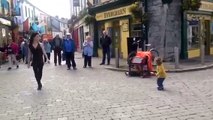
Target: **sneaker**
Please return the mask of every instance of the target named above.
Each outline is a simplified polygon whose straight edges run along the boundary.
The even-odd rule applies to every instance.
[[[13,68],[9,67],[8,70],[11,70]]]
[[[100,65],[104,65],[104,63],[100,63]]]

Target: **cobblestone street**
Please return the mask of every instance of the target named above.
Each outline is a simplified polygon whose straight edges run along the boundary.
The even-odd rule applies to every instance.
[[[43,83],[43,87],[42,91],[37,91],[37,87],[32,68],[28,69],[26,65],[21,64],[19,69],[12,69],[11,71],[7,71],[4,65],[0,70],[0,119],[3,120],[213,120],[213,93],[212,88],[213,84],[213,80],[212,76],[213,70],[208,70],[196,72],[169,74],[165,82],[165,91],[157,91],[156,86],[156,77],[150,78],[127,77],[124,73],[106,70],[103,66],[98,65],[100,61],[94,57],[93,64],[94,68],[82,68],[83,59],[77,58],[77,71],[71,70],[66,70],[66,65],[58,66],[54,66],[54,64],[45,64],[42,82]]]

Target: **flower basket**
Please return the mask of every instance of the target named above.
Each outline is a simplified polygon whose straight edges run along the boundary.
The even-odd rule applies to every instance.
[[[182,9],[182,10],[186,11],[184,10],[190,10],[195,11],[199,10],[199,9],[201,5],[201,0],[183,0]]]
[[[85,24],[88,25],[95,22],[96,20],[94,16],[88,14],[87,16],[86,14],[86,17],[84,19]]]

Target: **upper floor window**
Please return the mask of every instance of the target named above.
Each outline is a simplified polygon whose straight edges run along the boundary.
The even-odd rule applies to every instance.
[[[25,15],[27,18],[27,7],[25,5]]]
[[[93,4],[95,5],[100,4],[101,0],[93,0]]]

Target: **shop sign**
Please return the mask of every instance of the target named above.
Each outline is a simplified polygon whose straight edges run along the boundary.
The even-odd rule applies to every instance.
[[[123,7],[116,9],[114,9],[109,11],[98,13],[96,15],[96,20],[99,21],[103,20],[110,19],[118,17],[130,15],[131,13],[129,10],[130,6],[125,6],[127,7]]]
[[[209,2],[203,1],[202,0],[200,10],[209,11],[213,11],[213,2]]]
[[[1,18],[0,19],[0,23],[8,26],[11,26],[11,21]]]

